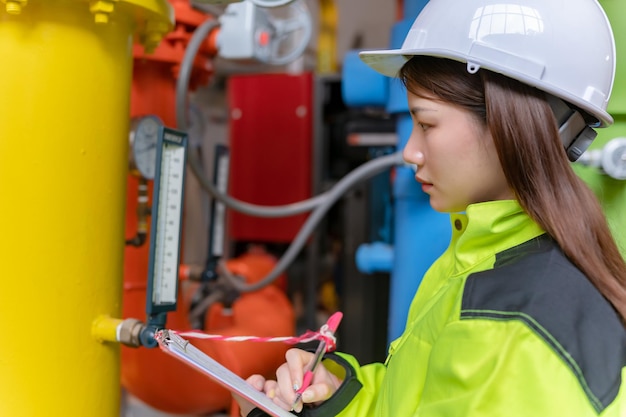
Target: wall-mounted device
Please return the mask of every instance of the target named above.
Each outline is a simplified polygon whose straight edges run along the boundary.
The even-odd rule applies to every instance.
[[[281,14],[266,7],[259,7],[255,1],[245,1],[229,4],[219,18],[221,29],[217,39],[217,43],[220,57],[235,60],[254,60],[273,65],[282,65],[290,63],[299,57],[306,49],[312,36],[312,24],[310,14],[305,4],[300,1],[294,2],[286,6]],[[274,3],[269,0],[265,3]]]
[[[280,7],[288,4],[296,0],[246,0],[260,7],[272,8],[273,7]],[[244,0],[193,0],[194,3],[201,4],[208,4],[221,5],[241,2]]]

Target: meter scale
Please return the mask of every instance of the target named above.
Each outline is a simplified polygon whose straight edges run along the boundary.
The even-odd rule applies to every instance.
[[[152,208],[152,230],[150,242],[150,252],[148,286],[146,309],[152,323],[161,326],[165,324],[165,318],[162,314],[176,309],[182,218],[187,139],[185,134],[163,126],[158,144],[154,194]]]

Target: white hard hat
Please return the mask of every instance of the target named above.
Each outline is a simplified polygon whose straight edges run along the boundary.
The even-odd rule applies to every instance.
[[[374,70],[393,78],[405,62],[415,55],[424,55],[447,58],[467,63],[470,73],[482,68],[497,72],[545,91],[583,110],[599,121],[594,127],[604,127],[613,123],[613,118],[606,112],[615,74],[615,47],[613,35],[607,16],[596,0],[430,0],[414,22],[400,50],[361,51],[360,58]]]

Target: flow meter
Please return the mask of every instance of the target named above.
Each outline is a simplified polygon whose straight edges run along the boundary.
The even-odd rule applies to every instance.
[[[154,183],[150,240],[148,281],[146,307],[148,318],[148,324],[160,328],[164,327],[167,312],[176,310],[181,239],[186,156],[188,141],[187,134],[176,130],[161,126],[157,134]]]

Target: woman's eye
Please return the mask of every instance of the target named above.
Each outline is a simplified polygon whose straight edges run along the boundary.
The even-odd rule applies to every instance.
[[[416,124],[424,131],[426,131],[427,130],[429,126],[419,122]]]

